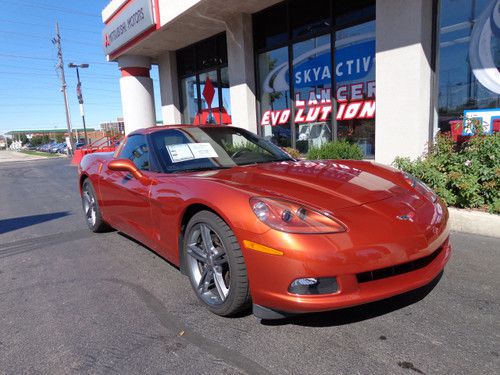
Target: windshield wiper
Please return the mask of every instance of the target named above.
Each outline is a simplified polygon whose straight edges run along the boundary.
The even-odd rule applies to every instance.
[[[193,168],[181,169],[173,171],[170,173],[175,173],[192,172],[201,171],[214,170],[218,170],[232,168],[228,166],[227,167],[219,166],[215,167],[203,167]]]
[[[238,166],[242,166],[259,164],[270,163],[286,161],[293,161],[293,159],[287,158],[285,159],[270,160],[264,161],[258,161],[250,162],[246,163],[238,164]]]

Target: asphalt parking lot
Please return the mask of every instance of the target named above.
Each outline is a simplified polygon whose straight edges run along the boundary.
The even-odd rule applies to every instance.
[[[198,303],[187,279],[174,267],[144,247],[117,232],[93,234],[85,227],[76,182],[76,169],[64,158],[0,163],[0,374],[47,373],[53,374],[86,373],[258,374],[497,374],[499,367],[500,241],[492,238],[453,233],[454,255],[438,284],[409,294],[361,307],[280,321],[262,322],[249,313],[230,319],[212,315]]]

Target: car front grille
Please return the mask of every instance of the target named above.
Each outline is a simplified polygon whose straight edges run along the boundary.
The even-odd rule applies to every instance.
[[[362,283],[381,279],[393,276],[402,274],[423,268],[430,264],[434,260],[437,258],[443,249],[443,245],[435,251],[429,255],[425,257],[421,258],[405,263],[394,266],[379,269],[356,274],[358,283]]]

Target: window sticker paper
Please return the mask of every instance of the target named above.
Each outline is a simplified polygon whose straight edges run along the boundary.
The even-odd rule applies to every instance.
[[[196,159],[203,158],[214,158],[218,157],[218,155],[211,144],[209,143],[192,143],[188,145],[192,153]]]
[[[173,163],[176,163],[189,160],[207,158],[214,158],[218,157],[218,155],[210,143],[192,143],[190,144],[181,144],[167,145],[166,147],[171,159]]]
[[[191,150],[188,144],[175,144],[173,145],[167,145],[166,147],[171,159],[173,163],[176,163],[184,161],[191,160],[195,159],[195,157],[191,151]]]

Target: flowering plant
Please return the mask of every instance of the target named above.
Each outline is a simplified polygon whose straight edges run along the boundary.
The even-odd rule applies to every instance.
[[[430,146],[428,152],[423,156],[413,161],[408,158],[396,158],[394,165],[398,168],[414,175],[426,183],[449,205],[466,208],[483,208],[493,213],[500,213],[500,133],[495,133],[491,135],[475,135],[465,142],[459,145],[453,142],[450,136],[438,134],[434,144]]]

